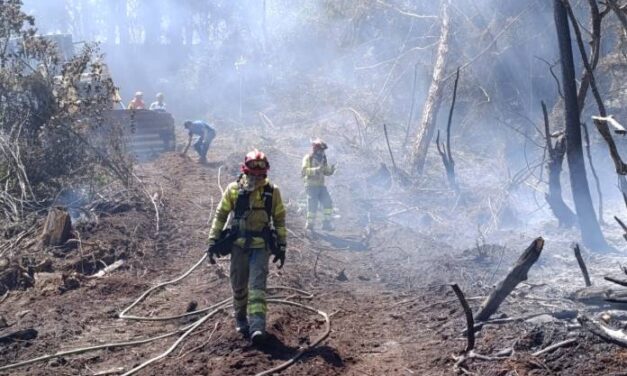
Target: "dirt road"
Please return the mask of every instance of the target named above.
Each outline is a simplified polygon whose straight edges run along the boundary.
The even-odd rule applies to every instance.
[[[283,190],[289,213],[289,253],[284,270],[271,266],[270,285],[291,287],[311,292],[312,299],[290,298],[327,313],[331,318],[331,336],[282,373],[286,375],[454,375],[452,355],[461,353],[465,345],[463,312],[446,282],[464,275],[465,271],[490,275],[497,263],[507,263],[517,256],[514,249],[484,263],[430,237],[394,225],[365,221],[353,208],[357,201],[346,198],[354,188],[349,183],[336,185],[339,213],[336,232],[307,236],[303,233],[302,190],[298,176],[298,149],[288,152],[267,146],[272,165],[271,174]],[[132,209],[106,217],[84,233],[82,253],[88,254],[98,248],[87,244],[104,244],[127,261],[123,267],[101,278],[76,277],[80,286],[61,292],[59,274],[74,275],[75,264],[50,274],[48,283],[41,276],[32,289],[12,291],[0,306],[0,313],[11,326],[3,331],[32,327],[39,333],[34,341],[0,344],[0,366],[61,350],[148,337],[172,331],[194,320],[180,319],[162,322],[130,321],[118,319],[117,314],[151,285],[176,277],[190,268],[203,254],[211,216],[220,196],[220,185],[224,186],[231,180],[241,156],[229,153],[229,145],[217,143],[208,156],[212,163],[206,167],[172,153],[138,167],[138,175],[158,197],[160,212],[160,232],[155,234],[155,217],[152,211]],[[296,307],[271,304],[268,325],[270,343],[263,351],[254,348],[236,334],[228,310],[222,311],[199,327],[164,359],[137,373],[141,375],[254,375],[285,362],[324,331],[324,322],[319,316]],[[624,374],[627,353],[581,332],[572,330],[564,321],[535,322],[520,320],[504,325],[486,327],[478,336],[478,351],[488,355],[510,347],[514,354],[505,360],[472,362],[469,368],[481,375]],[[165,351],[178,337],[174,336],[142,345],[108,349],[61,357],[6,371],[12,375],[89,375],[120,374]],[[182,281],[148,297],[134,313],[151,316],[181,315],[194,303],[201,309],[229,297],[228,260],[220,260],[217,266],[203,265]],[[576,344],[536,358],[529,353],[571,336],[578,339]],[[517,299],[504,310],[521,315],[534,309],[531,305],[522,307]],[[466,286],[468,296],[484,295],[488,286]],[[471,299],[471,305],[476,309],[481,299]],[[527,294],[534,286],[520,288]]]

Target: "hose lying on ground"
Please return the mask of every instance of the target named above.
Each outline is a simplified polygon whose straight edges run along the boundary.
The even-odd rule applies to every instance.
[[[139,345],[162,339],[183,333],[166,351],[146,361],[122,375],[129,376],[166,357],[190,334],[208,320],[217,314],[232,306],[231,298],[223,300],[209,307],[179,315],[160,317],[151,317],[131,315],[127,313],[144,300],[154,291],[165,286],[179,282],[188,276],[206,260],[206,254],[183,274],[172,280],[160,283],[148,289],[138,298],[127,307],[122,310],[118,316],[121,319],[139,321],[160,321],[173,320],[208,312],[210,312],[190,324],[171,332],[152,337],[85,347],[62,351],[16,363],[0,366],[0,371],[8,370],[51,359],[69,355],[73,355],[98,350]],[[304,354],[327,338],[330,333],[330,319],[328,314],[315,308],[299,303],[291,301],[286,299],[294,297],[309,299],[313,298],[313,294],[306,291],[284,286],[268,287],[268,290],[289,291],[297,294],[283,298],[278,296],[268,298],[268,303],[288,305],[300,308],[319,315],[325,319],[325,329],[322,335],[309,345],[299,348],[295,355],[280,365],[271,369],[257,374],[256,376],[264,376],[281,371],[292,365]]]

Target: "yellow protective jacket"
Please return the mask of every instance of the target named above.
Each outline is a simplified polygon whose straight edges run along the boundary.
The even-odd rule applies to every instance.
[[[327,164],[326,156],[321,159],[314,158],[313,154],[308,154],[303,158],[302,165],[302,175],[306,187],[316,187],[325,185],[325,176],[331,176],[335,171],[335,169]]]
[[[267,178],[265,183],[250,193],[250,202],[251,210],[246,214],[244,219],[240,220],[239,227],[240,232],[249,231],[258,232],[263,230],[270,222],[264,206],[263,194],[265,185],[272,184]],[[229,215],[235,209],[239,188],[238,182],[233,182],[226,187],[220,202],[216,210],[209,235],[209,239],[219,239],[222,230],[223,230]],[[285,223],[286,211],[282,201],[279,189],[276,185],[273,185],[272,206],[271,217],[273,225],[277,232],[279,244],[286,244],[286,230]],[[265,241],[262,237],[253,237],[251,242],[248,248],[266,248]],[[246,239],[242,236],[235,241],[234,245],[244,247]]]

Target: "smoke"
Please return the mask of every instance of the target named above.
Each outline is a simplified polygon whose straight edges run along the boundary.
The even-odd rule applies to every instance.
[[[149,103],[157,92],[164,92],[167,106],[179,123],[188,118],[207,119],[221,127],[261,125],[259,113],[267,115],[278,125],[297,127],[305,139],[327,129],[336,129],[341,151],[352,152],[354,144],[371,149],[369,169],[389,162],[380,124],[389,125],[391,142],[401,166],[405,161],[403,145],[412,99],[415,103],[409,134],[414,135],[430,83],[439,29],[440,2],[350,0],[222,0],[210,1],[184,0],[25,0],[25,8],[35,16],[41,33],[70,33],[75,42],[98,40],[123,99],[128,102],[135,91],[142,90]],[[452,0],[452,19],[447,74],[463,66],[452,137],[459,178],[464,188],[478,194],[487,186],[501,192],[518,172],[532,165],[534,171],[528,181],[510,189],[507,203],[522,217],[532,214],[541,221],[551,217],[543,202],[543,139],[537,129],[543,129],[539,101],[544,100],[550,108],[558,103],[558,89],[549,67],[560,77],[551,5],[545,1],[491,0]],[[594,149],[594,159],[610,199],[617,199],[606,152]],[[446,83],[438,127],[443,130],[453,85],[451,79]],[[575,4],[575,14],[586,24],[588,17],[587,4]],[[435,175],[442,175],[439,159],[434,153],[429,160]],[[360,119],[348,107],[366,120],[358,127]],[[551,124],[553,130],[561,129],[562,124]],[[355,169],[363,168],[357,158]],[[421,216],[420,224],[429,222]]]

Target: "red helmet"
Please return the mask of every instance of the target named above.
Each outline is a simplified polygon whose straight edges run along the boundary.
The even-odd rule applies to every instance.
[[[328,145],[319,138],[315,138],[317,139],[312,140],[312,147],[314,151],[321,150],[326,150]]]
[[[241,173],[248,174],[258,176],[265,176],[270,167],[268,160],[264,153],[257,150],[253,150],[246,155],[244,162],[241,166]]]

